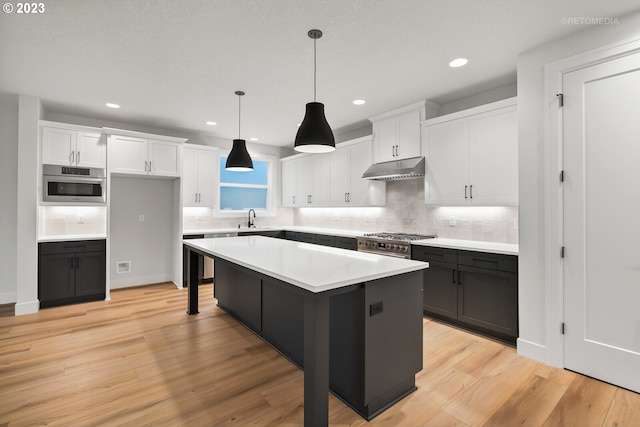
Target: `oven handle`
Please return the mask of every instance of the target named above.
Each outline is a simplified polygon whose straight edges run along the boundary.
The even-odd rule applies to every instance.
[[[358,248],[357,252],[361,252],[373,254],[378,255],[388,256],[392,257],[405,259],[409,259],[409,255],[396,254],[392,253],[384,253],[373,251],[365,250]]]

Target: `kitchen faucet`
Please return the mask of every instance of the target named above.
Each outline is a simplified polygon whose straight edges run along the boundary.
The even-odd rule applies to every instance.
[[[248,212],[248,228],[250,228],[254,227],[254,223],[251,218],[251,212],[253,212],[253,216],[255,220],[256,214],[254,209],[250,209]]]

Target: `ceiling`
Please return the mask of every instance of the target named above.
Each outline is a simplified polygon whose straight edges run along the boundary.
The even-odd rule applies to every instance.
[[[291,146],[306,103],[313,100],[313,42],[306,33],[316,27],[325,33],[317,42],[317,101],[325,103],[327,120],[335,131],[366,123],[367,118],[425,99],[441,104],[515,82],[518,53],[590,27],[574,18],[604,17],[622,19],[624,15],[639,8],[638,0],[219,0],[111,0],[107,1],[47,0],[43,14],[0,14],[0,91],[39,97],[47,110],[126,123],[132,123],[229,139],[238,137],[238,98],[233,92],[243,89],[241,137],[247,139],[254,137],[268,145]],[[470,59],[467,66],[453,70],[447,63],[458,56]],[[119,103],[122,107],[116,110],[105,108],[105,102]],[[352,105],[353,99],[366,99],[363,106]],[[205,121],[216,121],[217,126],[207,126]]]

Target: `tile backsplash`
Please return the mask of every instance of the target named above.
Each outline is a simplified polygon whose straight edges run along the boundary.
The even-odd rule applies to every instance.
[[[106,235],[106,206],[40,206],[39,223],[39,235],[42,237],[49,236],[72,235]]]
[[[518,243],[518,206],[434,207],[424,205],[424,180],[420,179],[387,182],[387,205],[383,207],[359,208],[301,208],[294,211],[294,225],[368,231],[379,231],[433,234],[446,238],[506,243]]]
[[[188,231],[222,228],[237,228],[239,223],[242,227],[246,227],[248,218],[246,214],[230,217],[214,217],[214,212],[213,208],[192,207],[190,208],[183,208],[183,229]],[[257,226],[284,226],[293,224],[293,209],[287,208],[278,208],[275,215],[263,215],[259,210],[253,223]]]

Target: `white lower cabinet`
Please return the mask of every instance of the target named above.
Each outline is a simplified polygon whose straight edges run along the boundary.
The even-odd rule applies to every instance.
[[[216,149],[209,147],[203,147],[190,144],[185,144],[183,152],[183,165],[182,169],[183,173],[182,181],[183,185],[183,207],[214,207],[216,188],[218,181],[218,155]]]
[[[171,141],[158,140],[132,136],[111,135],[109,139],[110,169],[112,173],[169,177],[179,177],[181,173],[181,159],[182,145]]]
[[[367,180],[361,178],[362,173],[372,164],[372,141],[370,136],[339,144],[334,152],[327,154],[305,155],[298,155],[282,161],[282,205],[286,207],[337,206],[383,206],[386,201],[386,186],[384,182]]]
[[[425,200],[426,204],[445,206],[480,205],[518,205],[518,147],[516,98],[513,98],[430,120],[423,121],[423,149],[427,164],[427,175],[425,179]]]

